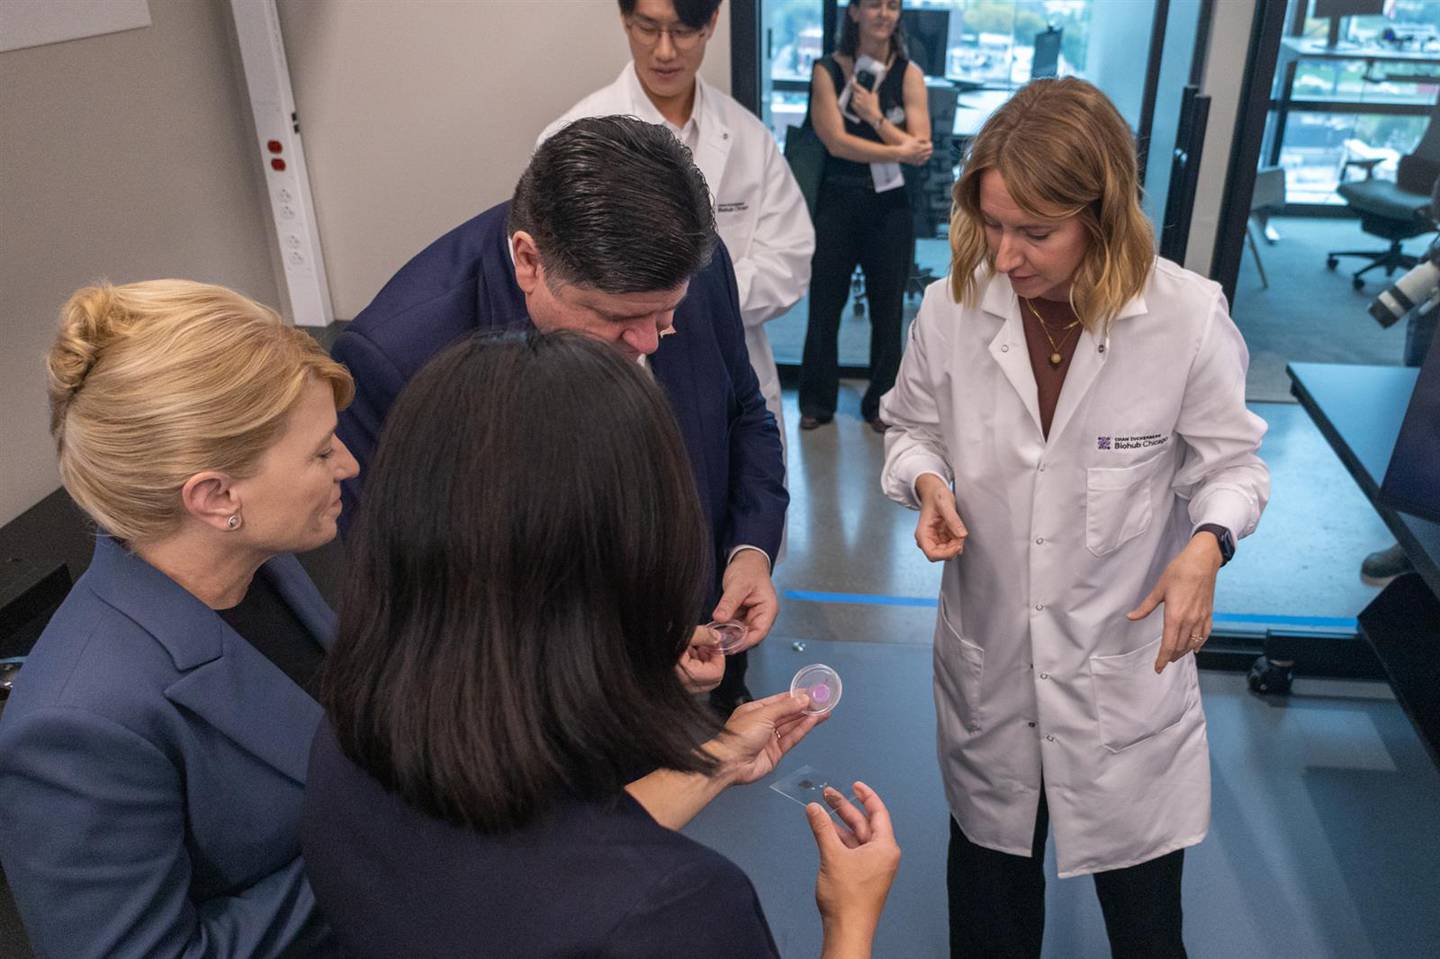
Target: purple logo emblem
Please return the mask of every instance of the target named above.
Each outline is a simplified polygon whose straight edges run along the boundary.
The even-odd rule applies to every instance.
[[[1110,436],[1099,436],[1097,439],[1097,448],[1100,450],[1109,450],[1112,448]]]

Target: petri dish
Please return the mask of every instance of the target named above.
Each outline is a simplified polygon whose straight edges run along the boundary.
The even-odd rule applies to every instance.
[[[746,624],[741,621],[713,621],[709,623],[705,627],[715,639],[716,643],[723,655],[729,655],[739,651],[748,631]]]
[[[809,695],[811,701],[805,712],[816,714],[826,713],[835,708],[841,698],[842,684],[838,673],[829,666],[822,664],[814,664],[803,667],[795,674],[790,687],[790,693],[804,692]]]

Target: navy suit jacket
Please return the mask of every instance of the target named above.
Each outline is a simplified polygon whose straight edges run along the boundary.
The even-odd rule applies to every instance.
[[[717,580],[730,551],[739,544],[759,547],[773,559],[779,548],[788,503],[779,433],[765,405],[745,345],[733,266],[721,243],[710,263],[694,276],[675,316],[676,335],[664,337],[648,362],[672,403],[688,453],[715,549]],[[362,465],[360,476],[345,483],[342,525],[351,516],[386,415],[404,385],[432,357],[459,338],[479,330],[531,329],[523,294],[515,282],[506,226],[508,203],[494,207],[442,236],[404,266],[337,339],[332,354],[349,368],[356,380],[356,398],[339,417],[338,435]]]
[[[38,954],[56,957],[260,957],[322,953],[333,946],[300,862],[299,826],[310,744],[322,716],[320,705],[192,594],[106,536],[99,537],[93,561],[56,613],[25,663],[0,721],[0,860]],[[260,568],[319,644],[329,647],[335,617],[294,557],[281,555]]]
[[[538,820],[510,833],[488,834],[450,824],[414,809],[345,756],[326,723],[315,738],[301,834],[306,864],[318,898],[346,955],[355,959],[490,957],[509,959],[779,959],[753,886],[743,872],[721,854],[659,824],[623,790],[609,803],[562,802]]]

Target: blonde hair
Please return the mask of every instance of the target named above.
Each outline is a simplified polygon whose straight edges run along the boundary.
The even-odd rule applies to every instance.
[[[337,407],[347,406],[353,395],[353,379],[310,336],[285,324],[275,312],[227,288],[183,280],[158,280],[115,286],[105,284],[79,289],[62,308],[59,333],[47,357],[52,434],[57,446],[60,475],[66,490],[103,530],[127,542],[165,535],[178,527],[183,513],[180,492],[188,478],[205,470],[218,470],[240,478],[253,474],[263,453],[277,438],[309,377],[330,385]]]
[[[1113,319],[1126,302],[1141,292],[1155,261],[1153,231],[1140,206],[1135,143],[1126,122],[1108,98],[1091,84],[1076,78],[1034,80],[1023,87],[987,120],[973,144],[963,172],[954,188],[949,234],[952,252],[951,293],[956,302],[973,305],[981,287],[975,271],[983,261],[993,272],[994,258],[986,243],[979,196],[982,175],[995,169],[1003,178],[1010,197],[1026,214],[1046,219],[1077,218],[1087,233],[1089,244],[1072,282],[1070,301],[1078,317],[1091,331]]]

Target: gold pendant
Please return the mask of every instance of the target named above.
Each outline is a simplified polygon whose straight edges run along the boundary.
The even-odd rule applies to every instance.
[[[1059,352],[1052,352],[1049,357],[1049,362],[1052,367],[1057,367],[1062,363],[1063,357]]]

